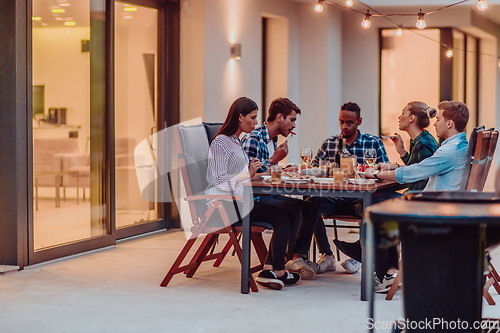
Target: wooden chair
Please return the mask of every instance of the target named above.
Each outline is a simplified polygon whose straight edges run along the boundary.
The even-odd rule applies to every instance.
[[[166,287],[174,275],[183,272],[189,279],[193,276],[203,261],[215,260],[214,266],[219,266],[232,246],[241,262],[241,248],[236,236],[241,233],[241,226],[230,221],[229,215],[220,199],[233,200],[242,199],[232,196],[216,196],[204,195],[204,191],[207,186],[206,180],[209,140],[207,132],[204,126],[200,124],[191,126],[178,125],[175,131],[175,140],[179,158],[179,166],[186,195],[185,199],[188,203],[192,226],[190,230],[191,235],[161,283],[161,287]],[[267,229],[272,229],[271,225],[264,223],[252,223],[251,232],[251,239],[261,264],[251,268],[251,273],[261,270],[267,255],[267,250],[261,233]],[[214,247],[220,234],[225,234],[229,236],[229,241],[221,252],[209,253]],[[181,265],[195,243],[197,239],[203,237],[202,242],[188,264]],[[250,287],[252,291],[258,291],[257,285],[250,275]],[[218,218],[220,226],[213,226],[214,217]],[[215,200],[211,204],[207,206],[207,200]]]
[[[490,129],[486,130],[483,125],[474,129],[470,135],[467,158],[468,162],[464,170],[463,179],[460,190],[469,191],[483,191],[484,187],[494,154],[496,147],[499,133],[494,129]],[[483,290],[483,294],[489,305],[496,305],[488,290],[492,284],[500,294],[499,275],[489,261],[488,274],[488,279]],[[386,296],[386,300],[391,300],[398,289],[402,279],[402,269],[400,261],[400,269],[397,277]]]

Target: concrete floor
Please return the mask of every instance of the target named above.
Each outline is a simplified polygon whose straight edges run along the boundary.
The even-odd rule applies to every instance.
[[[277,291],[261,288],[259,292],[243,295],[239,293],[239,266],[236,257],[228,257],[220,268],[214,268],[208,263],[203,264],[193,279],[188,279],[181,275],[175,276],[167,288],[161,288],[159,284],[185,241],[184,232],[164,232],[120,243],[116,247],[71,258],[27,268],[23,271],[7,273],[0,276],[0,332],[6,333],[39,332],[135,332],[365,332],[368,303],[359,301],[360,274],[347,275],[338,264],[337,272],[320,275],[314,281],[302,281],[300,285]],[[376,320],[392,321],[402,317],[401,291],[393,301],[384,301],[385,295],[377,295],[375,307]],[[500,305],[494,306],[483,305],[483,316],[500,318]],[[500,295],[492,293],[496,301],[500,304]],[[500,258],[500,250],[493,252],[495,258]]]

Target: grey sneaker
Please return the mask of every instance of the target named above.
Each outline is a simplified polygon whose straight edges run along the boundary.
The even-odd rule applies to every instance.
[[[288,261],[285,266],[285,269],[291,272],[296,272],[300,274],[303,280],[310,280],[315,278],[318,270],[319,269],[319,265],[303,258],[298,258]]]
[[[345,270],[347,273],[352,274],[358,272],[361,267],[361,263],[357,261],[354,259],[348,259],[346,260],[340,264]]]
[[[324,273],[330,271],[335,271],[336,269],[336,261],[334,256],[330,255],[322,254],[317,263],[319,267],[318,271],[316,272],[319,274]]]
[[[389,290],[397,275],[398,274],[394,274],[390,275],[386,274],[383,279],[383,281],[379,281],[378,277],[375,277],[375,292],[378,293],[387,293]]]

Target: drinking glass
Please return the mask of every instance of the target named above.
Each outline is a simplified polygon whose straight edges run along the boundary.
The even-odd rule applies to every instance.
[[[312,159],[312,148],[302,148],[301,151],[301,156],[300,154],[302,161],[307,165],[305,166],[309,167]]]
[[[376,149],[366,149],[364,152],[364,160],[367,165],[371,167],[372,167],[375,165],[377,158],[377,154]]]
[[[270,167],[271,171],[271,183],[274,184],[280,184],[282,180],[282,167],[281,167],[277,165],[273,165]]]

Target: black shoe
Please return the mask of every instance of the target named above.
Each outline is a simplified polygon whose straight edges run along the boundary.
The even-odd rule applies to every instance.
[[[268,270],[264,270],[259,273],[257,279],[256,277],[256,282],[261,285],[268,288],[276,290],[279,290],[283,288],[285,284],[283,280],[281,279],[284,277],[278,278],[276,275],[274,271]]]
[[[296,284],[301,280],[301,276],[299,273],[295,272],[291,272],[285,271],[285,274],[282,276],[277,278],[284,282],[285,287],[286,286],[291,286]]]
[[[335,245],[341,252],[355,260],[359,262],[362,262],[362,251],[361,247],[360,242],[359,240],[353,243],[342,241],[336,239],[332,241]]]

